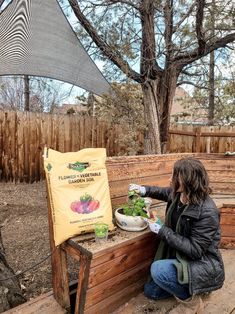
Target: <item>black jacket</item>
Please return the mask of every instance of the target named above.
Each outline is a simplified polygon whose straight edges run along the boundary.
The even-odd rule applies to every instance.
[[[221,255],[218,248],[221,236],[219,217],[219,212],[213,200],[208,196],[206,200],[202,201],[200,205],[188,205],[179,218],[175,233],[169,226],[169,212],[174,208],[174,204],[177,200],[172,200],[172,192],[171,188],[165,188],[145,186],[146,190],[146,196],[167,202],[166,215],[166,221],[164,226],[160,229],[159,236],[162,240],[159,247],[156,255],[156,259],[167,258],[167,247],[175,250],[178,262],[177,269],[179,283],[189,283],[189,290],[191,295],[215,290],[221,288],[225,279],[224,271],[224,267]]]

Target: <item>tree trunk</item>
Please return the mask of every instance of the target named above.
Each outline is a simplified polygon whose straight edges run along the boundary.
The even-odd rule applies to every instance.
[[[209,77],[209,102],[208,119],[208,125],[213,125],[214,123],[214,110],[215,106],[214,101],[215,97],[214,88],[215,88],[214,84],[215,80],[214,69],[215,65],[214,60],[214,52],[213,50],[210,54]]]
[[[159,131],[159,110],[157,92],[157,81],[152,80],[142,85],[143,97],[144,106],[145,110],[145,119],[147,126],[147,130],[145,134],[144,147],[144,153],[147,154],[161,154],[160,129]]]
[[[208,125],[213,125],[214,123],[214,119],[215,99],[215,90],[214,92],[215,86],[215,54],[213,50],[210,54],[209,74],[209,99],[208,118]],[[215,15],[214,17],[215,11],[215,0],[212,0],[212,4],[211,19],[212,28],[211,37],[214,38],[215,34]]]
[[[1,232],[1,228],[0,230],[0,313],[1,313],[10,309],[25,302],[26,300],[23,296],[21,291],[19,282],[17,278],[18,277],[14,277],[14,273],[13,271],[8,264],[5,257],[5,252],[2,241]],[[13,277],[14,278],[12,278],[7,280],[2,280],[9,277]]]
[[[24,75],[24,111],[28,111],[30,110],[30,106],[29,102],[30,98],[29,81],[29,77],[28,75]]]
[[[159,154],[167,152],[167,147],[169,131],[170,121],[170,116],[173,100],[175,94],[177,78],[177,73],[175,69],[172,68],[168,71],[166,71],[166,75],[164,75],[158,80],[152,80],[142,85],[144,104],[146,116],[147,126],[148,129],[145,136],[145,145],[144,154]]]
[[[158,88],[158,92],[160,117],[160,131],[161,149],[162,153],[166,153],[167,151],[167,144],[169,140],[169,131],[171,111],[176,88],[177,84],[178,74],[175,68],[171,65],[169,65],[167,70],[164,73],[159,82]]]

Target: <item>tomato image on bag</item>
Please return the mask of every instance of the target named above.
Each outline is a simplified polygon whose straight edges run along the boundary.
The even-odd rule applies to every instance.
[[[53,221],[55,245],[58,245],[73,236],[94,231],[94,224],[100,222],[105,223],[109,226],[109,230],[113,230],[114,226],[112,222],[112,210],[107,173],[105,165],[106,155],[106,150],[102,148],[90,148],[81,150],[77,152],[65,153],[61,153],[51,149],[45,148],[44,153],[44,169],[45,169]]]

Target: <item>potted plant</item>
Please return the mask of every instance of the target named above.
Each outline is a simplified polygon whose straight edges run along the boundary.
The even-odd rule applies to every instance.
[[[151,204],[151,199],[147,198],[144,198],[140,196],[134,191],[129,191],[128,194],[128,198],[127,203],[122,205],[121,207],[116,209],[115,214],[116,222],[119,227],[124,230],[129,231],[140,231],[145,229],[148,225],[144,220],[143,218],[149,218],[150,216],[148,210]]]

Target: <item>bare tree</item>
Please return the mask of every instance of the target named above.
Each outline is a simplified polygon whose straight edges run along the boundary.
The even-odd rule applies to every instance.
[[[29,77],[28,75],[24,75],[24,111],[30,111],[30,94],[29,81]]]
[[[231,25],[224,26],[222,22],[226,14],[231,14],[233,7],[230,1],[217,1],[217,6],[220,6],[220,17],[215,28],[216,32],[212,38],[210,25],[208,25],[206,17],[212,4],[208,1],[203,0],[185,1],[179,1],[167,0],[163,1],[149,0],[124,0],[86,1],[68,0],[74,13],[82,26],[103,55],[107,58],[130,79],[140,84],[143,92],[145,112],[148,123],[148,130],[145,149],[145,153],[160,153],[166,150],[170,117],[170,112],[178,78],[187,66],[219,48],[224,47],[235,40],[235,33],[231,29]],[[135,69],[137,60],[139,64],[139,72]]]
[[[18,76],[8,77],[0,77],[0,108],[8,110],[32,111],[37,112],[42,112],[44,111],[49,112],[54,105],[59,104],[71,95],[72,86],[69,91],[68,88],[64,88],[64,83],[55,81],[51,79],[45,78],[33,77],[29,77],[25,75],[23,78]]]

